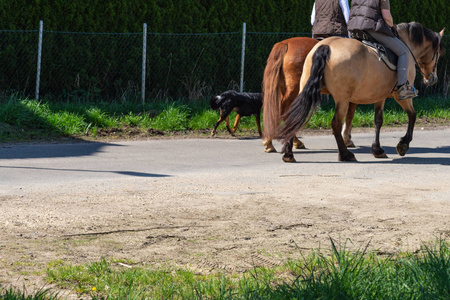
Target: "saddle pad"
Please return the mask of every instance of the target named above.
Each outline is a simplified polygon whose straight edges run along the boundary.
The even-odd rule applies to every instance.
[[[366,46],[373,50],[378,56],[380,61],[381,60],[382,60],[390,70],[395,71],[397,70],[397,66],[398,56],[391,50],[378,43],[366,40],[362,40],[361,42]]]

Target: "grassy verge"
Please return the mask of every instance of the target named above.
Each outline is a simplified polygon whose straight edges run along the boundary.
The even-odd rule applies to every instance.
[[[294,261],[287,261],[282,267],[272,268],[257,268],[243,275],[228,275],[218,274],[205,276],[186,270],[157,270],[136,265],[131,268],[117,268],[117,261],[104,259],[85,265],[71,265],[60,262],[53,263],[47,270],[48,281],[60,287],[72,290],[81,295],[96,299],[450,299],[450,250],[449,243],[439,239],[434,245],[424,245],[421,250],[415,253],[403,253],[395,256],[385,257],[368,251],[367,247],[349,251],[345,245],[336,245],[332,240],[330,251],[317,251],[302,259]],[[4,296],[14,291],[2,290],[0,294],[0,299],[24,299],[19,292],[17,298]],[[57,299],[56,294],[46,291],[50,299]],[[38,297],[29,299],[47,299]]]
[[[124,137],[138,135],[150,136],[191,131],[208,134],[219,117],[218,112],[210,110],[206,100],[198,101],[156,101],[143,105],[132,102],[105,103],[101,102],[95,103],[82,101],[57,103],[48,101],[37,101],[12,97],[0,99],[0,142],[8,142],[38,140],[47,140],[55,138],[67,137],[100,138],[104,136],[113,137]],[[421,98],[414,101],[419,123],[445,123],[450,121],[450,101],[442,98]],[[327,99],[313,116],[307,127],[312,129],[329,128],[334,112],[334,102]],[[407,124],[407,116],[400,106],[392,100],[388,100],[385,108],[384,121],[385,126]],[[373,127],[373,105],[361,105],[357,110],[353,123],[353,127]],[[240,124],[239,131],[257,134],[254,118],[245,117]],[[218,131],[225,131],[225,125],[221,124]]]

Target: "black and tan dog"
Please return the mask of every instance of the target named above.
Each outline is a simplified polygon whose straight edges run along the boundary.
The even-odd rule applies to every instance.
[[[210,101],[210,107],[214,110],[219,110],[220,116],[213,129],[211,135],[214,136],[217,128],[221,122],[225,121],[227,129],[231,135],[234,135],[239,123],[241,117],[254,115],[256,119],[259,135],[262,136],[260,121],[260,115],[262,107],[262,93],[241,93],[231,90],[230,90],[214,97]],[[234,129],[230,129],[229,122],[229,114],[234,110],[237,114],[233,128]]]

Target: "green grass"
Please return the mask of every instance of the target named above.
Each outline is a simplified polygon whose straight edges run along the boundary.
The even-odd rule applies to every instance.
[[[387,257],[368,250],[368,246],[351,250],[346,243],[337,245],[332,239],[330,249],[314,251],[309,255],[297,260],[288,260],[283,266],[275,268],[256,268],[244,275],[226,274],[200,275],[188,270],[180,269],[154,269],[134,264],[132,269],[117,266],[120,261],[102,258],[98,261],[82,265],[72,265],[58,261],[48,265],[47,280],[60,288],[67,289],[94,299],[281,299],[450,299],[450,245],[447,241],[440,239],[431,245],[423,245],[421,250],[414,253],[401,253]],[[24,298],[20,292],[0,288],[0,299],[48,299],[46,298]],[[49,291],[38,291],[47,295],[51,299],[58,299]],[[17,294],[16,298],[6,295],[13,295]]]
[[[58,295],[58,293],[53,292],[47,289],[43,289],[29,293],[25,291],[21,291],[17,289],[11,288],[7,289],[0,286],[0,300],[56,300],[61,299]]]
[[[80,101],[68,102],[36,101],[13,96],[6,98],[0,99],[0,142],[24,141],[37,139],[44,140],[65,137],[85,137],[94,138],[98,137],[100,131],[113,128],[117,132],[125,134],[131,127],[134,132],[146,133],[151,129],[167,133],[193,131],[209,131],[213,127],[219,116],[218,112],[211,110],[205,100],[194,101],[172,100],[150,102],[144,105],[133,102],[117,102],[113,103]],[[446,99],[436,98],[419,98],[414,102],[417,113],[418,123],[445,123],[450,121],[450,101]],[[334,101],[325,100],[309,122],[306,128],[315,129],[323,129],[330,128],[331,120],[334,114]],[[407,124],[407,116],[400,106],[392,100],[388,100],[384,112],[384,126],[395,126]],[[353,123],[353,127],[373,127],[373,105],[360,105],[357,110]],[[243,117],[239,126],[238,132],[257,134],[257,130],[254,117]],[[221,124],[218,132],[226,132],[225,124]],[[235,113],[230,116],[230,123],[234,122]]]

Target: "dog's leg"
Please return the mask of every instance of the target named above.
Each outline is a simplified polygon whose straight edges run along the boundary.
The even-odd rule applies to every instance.
[[[235,120],[234,125],[232,130],[232,134],[234,137],[234,134],[236,131],[241,118],[240,114],[237,114]]]
[[[218,128],[219,124],[225,120],[228,120],[228,116],[226,117],[220,116],[219,120],[216,123],[212,131],[211,136],[215,136],[216,134],[217,126]]]
[[[230,129],[229,122],[229,115],[227,115],[225,122],[226,120],[226,126],[229,133],[233,136],[234,136],[234,132]]]
[[[262,137],[262,132],[260,122],[260,113],[256,114],[255,115],[256,121],[259,134],[260,137]]]

